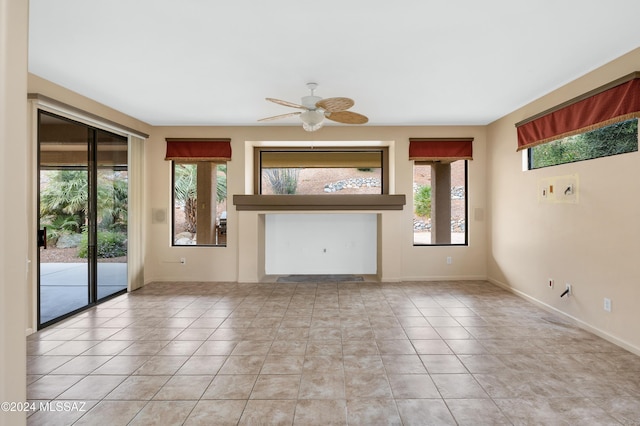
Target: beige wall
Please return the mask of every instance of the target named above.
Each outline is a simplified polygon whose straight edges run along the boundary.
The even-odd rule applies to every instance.
[[[236,212],[232,202],[228,202],[228,247],[171,247],[171,164],[165,160],[165,137],[201,138],[220,137],[232,139],[233,159],[228,165],[228,191],[229,195],[249,193],[252,184],[251,145],[260,141],[287,141],[292,144],[325,141],[381,141],[392,146],[391,161],[392,172],[391,183],[395,193],[407,194],[407,205],[403,211],[382,212],[380,275],[384,281],[446,279],[486,279],[486,224],[484,219],[476,220],[475,211],[485,209],[486,155],[485,128],[480,126],[422,127],[361,127],[329,126],[311,134],[298,127],[281,126],[273,127],[152,127],[89,99],[30,74],[28,92],[42,94],[56,100],[150,135],[145,144],[145,207],[144,222],[146,241],[145,282],[162,281],[259,281],[263,272],[260,265],[261,249],[258,212]],[[413,247],[412,242],[412,163],[408,159],[408,141],[410,137],[474,137],[474,160],[469,163],[469,247]],[[151,221],[153,208],[167,211],[167,223],[157,224]],[[176,262],[184,256],[188,264],[183,266]],[[453,257],[453,264],[446,264],[446,257]]]
[[[158,127],[153,129],[146,146],[148,209],[163,209],[167,211],[167,224],[148,224],[145,278],[146,282],[183,280],[196,281],[239,281],[252,282],[260,280],[263,271],[258,260],[262,249],[259,227],[259,212],[236,212],[231,200],[232,195],[248,193],[251,183],[251,145],[258,141],[287,141],[292,144],[325,141],[383,141],[391,145],[392,186],[397,194],[407,194],[408,203],[403,211],[382,212],[382,241],[381,278],[385,281],[443,279],[486,279],[486,259],[485,222],[474,220],[474,210],[485,208],[486,155],[484,127],[354,127],[330,126],[313,133],[306,132],[300,127],[256,127]],[[170,211],[171,207],[171,170],[169,162],[164,161],[166,137],[207,138],[232,138],[233,159],[228,164],[228,247],[171,247]],[[474,160],[469,163],[469,247],[413,247],[412,242],[412,163],[408,159],[409,137],[474,137]],[[186,267],[177,263],[182,256],[187,259]],[[453,257],[453,264],[446,265],[447,256]]]
[[[25,333],[27,317],[25,308],[27,304],[27,278],[25,274],[27,257],[27,239],[31,237],[24,212],[27,207],[27,131],[27,104],[26,100],[27,76],[27,43],[28,3],[21,0],[0,0],[0,106],[0,202],[2,206],[0,212],[0,305],[0,402],[26,402],[26,350]],[[26,414],[0,412],[0,425],[16,425],[25,424]]]
[[[640,253],[640,153],[633,153],[529,171],[522,171],[522,153],[516,153],[516,134],[515,123],[537,113],[639,69],[640,49],[636,50],[606,65],[489,125],[487,134],[488,146],[488,275],[490,280],[573,318],[589,329],[640,354],[640,263],[637,258]],[[578,203],[539,203],[538,198],[538,184],[541,179],[578,174]],[[572,283],[573,297],[559,299],[566,283]],[[612,313],[603,310],[604,297],[612,299]],[[551,291],[547,285],[547,278],[555,279],[555,287]]]

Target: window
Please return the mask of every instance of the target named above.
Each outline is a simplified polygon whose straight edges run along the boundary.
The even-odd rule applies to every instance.
[[[413,221],[414,233],[414,245],[467,245],[467,160],[458,160],[453,162],[427,161],[415,161],[414,166],[413,194],[414,204],[414,217]]]
[[[173,246],[226,246],[227,230],[227,210],[226,206],[227,196],[227,168],[226,163],[207,161],[187,162],[173,161]]]
[[[528,149],[529,161],[529,170],[562,164],[592,159],[625,153],[638,151],[638,119],[634,118],[580,134],[569,136],[550,142],[532,147]]]
[[[255,193],[264,195],[277,194],[299,195],[332,194],[388,194],[387,168],[384,166],[387,162],[388,153],[387,148],[329,149],[298,149],[256,148],[256,172]]]
[[[561,104],[516,123],[518,142],[517,151],[528,149],[528,169],[532,169],[638,151],[638,119],[640,115],[640,72],[634,72]]]
[[[226,246],[227,234],[227,161],[231,160],[232,151],[229,139],[212,139],[166,138],[166,161],[171,161],[173,194],[172,199],[172,246]]]
[[[414,245],[467,245],[467,161],[473,159],[473,138],[410,138],[409,151],[409,160],[414,160]]]

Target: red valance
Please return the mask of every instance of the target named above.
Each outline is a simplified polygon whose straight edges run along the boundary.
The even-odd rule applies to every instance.
[[[194,161],[226,161],[231,160],[232,153],[230,139],[204,139],[166,138],[167,147],[165,160]]]
[[[535,116],[516,124],[518,137],[518,151],[573,135],[582,133],[636,117],[640,117],[640,71],[625,77]]]
[[[409,153],[409,160],[424,161],[443,161],[472,160],[472,146],[473,138],[410,138]]]

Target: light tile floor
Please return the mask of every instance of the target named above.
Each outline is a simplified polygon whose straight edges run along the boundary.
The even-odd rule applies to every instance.
[[[487,282],[338,283],[294,284],[178,283],[153,283],[138,291],[119,297],[28,337],[28,399],[35,402],[64,401],[83,411],[38,411],[28,416],[29,425],[234,425],[238,424],[355,425],[502,425],[559,425],[640,424],[640,358],[563,320]]]

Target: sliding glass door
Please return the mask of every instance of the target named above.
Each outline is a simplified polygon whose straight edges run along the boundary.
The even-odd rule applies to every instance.
[[[96,148],[97,163],[96,174],[96,219],[95,223],[97,228],[95,245],[96,249],[97,273],[96,281],[97,285],[97,300],[104,299],[127,288],[127,255],[128,191],[127,158],[127,139],[104,131],[96,131]]]
[[[39,273],[39,324],[44,324],[89,305],[89,265],[86,255],[80,255],[87,225],[89,209],[89,153],[90,135],[86,126],[45,114],[40,112],[39,121],[39,182],[40,186],[39,201]]]
[[[38,324],[40,328],[54,322],[110,296],[127,290],[127,195],[128,191],[127,170],[127,138],[45,112],[40,110],[38,129],[39,155],[39,233]]]

